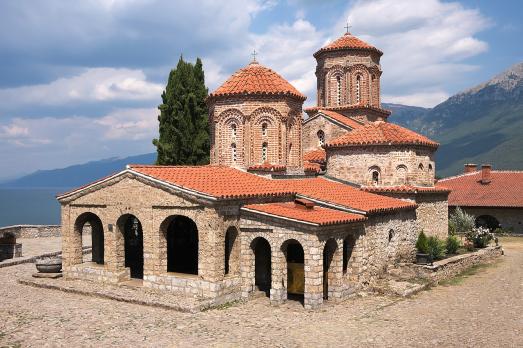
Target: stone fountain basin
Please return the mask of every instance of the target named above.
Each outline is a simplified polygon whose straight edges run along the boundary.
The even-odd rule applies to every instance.
[[[61,257],[48,257],[46,258],[42,258],[37,260],[35,263],[37,270],[42,273],[58,273],[61,271],[62,265],[62,261]]]

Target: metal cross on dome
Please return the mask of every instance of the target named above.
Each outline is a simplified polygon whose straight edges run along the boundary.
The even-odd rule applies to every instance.
[[[346,29],[346,33],[349,34],[349,29],[353,26],[349,26],[349,25],[348,21],[346,25],[344,28]]]
[[[251,54],[253,57],[253,62],[256,62],[256,57],[257,53],[255,49],[254,49],[252,54]]]

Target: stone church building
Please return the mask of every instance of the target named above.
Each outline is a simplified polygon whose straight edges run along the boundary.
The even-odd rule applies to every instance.
[[[120,172],[59,196],[61,208],[64,277],[115,283],[136,279],[142,286],[211,299],[217,304],[248,297],[264,291],[274,305],[290,299],[302,300],[306,308],[316,308],[325,300],[339,300],[370,285],[394,263],[413,260],[416,239],[422,229],[429,234],[444,237],[447,233],[447,189],[434,186],[434,153],[439,145],[423,136],[388,122],[389,111],[382,109],[380,102],[381,51],[350,34],[346,34],[313,54],[317,61],[317,106],[304,110],[309,115],[304,121],[302,105],[306,97],[275,72],[254,61],[236,72],[207,98],[211,141],[211,164],[204,166],[175,166],[129,165]],[[92,231],[92,260],[84,261],[82,253],[82,234],[88,222]]]

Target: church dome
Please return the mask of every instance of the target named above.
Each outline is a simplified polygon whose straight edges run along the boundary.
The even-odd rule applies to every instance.
[[[350,49],[367,50],[377,52],[380,56],[384,53],[382,51],[360,39],[350,33],[346,33],[341,37],[327,45],[318,50],[313,56],[316,57],[321,53],[327,51],[334,51]]]
[[[255,60],[249,64],[236,72],[217,89],[209,95],[209,98],[213,98],[225,96],[242,95],[259,95],[268,96],[273,95],[290,96],[304,101],[307,98],[281,76],[272,70],[259,64]]]

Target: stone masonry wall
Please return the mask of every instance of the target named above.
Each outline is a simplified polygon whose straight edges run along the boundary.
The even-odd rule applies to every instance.
[[[318,131],[322,130],[325,135],[325,141],[327,142],[345,134],[349,132],[350,130],[335,123],[324,117],[320,115],[320,116],[313,118],[315,119],[308,120],[303,123],[302,130],[303,153],[310,151],[320,148],[318,135]]]
[[[490,215],[496,218],[504,229],[512,228],[515,233],[523,233],[523,208],[494,208],[484,207],[486,208],[478,207],[461,207],[464,211],[476,217],[476,218],[482,215]],[[454,207],[449,207],[449,214],[456,208]]]
[[[13,235],[17,238],[30,238],[53,237],[57,237],[61,236],[61,225],[15,225],[13,226],[8,226],[0,228],[0,236],[8,233]]]
[[[375,169],[380,173],[378,186],[390,186],[407,184],[411,185],[426,186],[434,186],[435,165],[432,151],[424,148],[419,148],[412,146],[367,146],[362,147],[327,148],[327,174],[336,178],[353,182],[363,185],[373,185],[372,177],[372,173]]]
[[[302,166],[302,147],[301,138],[302,102],[293,98],[276,96],[272,97],[254,96],[239,96],[213,101],[209,106],[209,116],[211,131],[211,163],[233,166],[246,169],[251,166],[263,163],[262,152],[263,143],[267,144],[267,162],[294,168]],[[232,143],[236,145],[236,163],[233,157]],[[265,134],[262,130],[262,124],[268,125]],[[232,124],[236,126],[236,135],[234,135]]]

